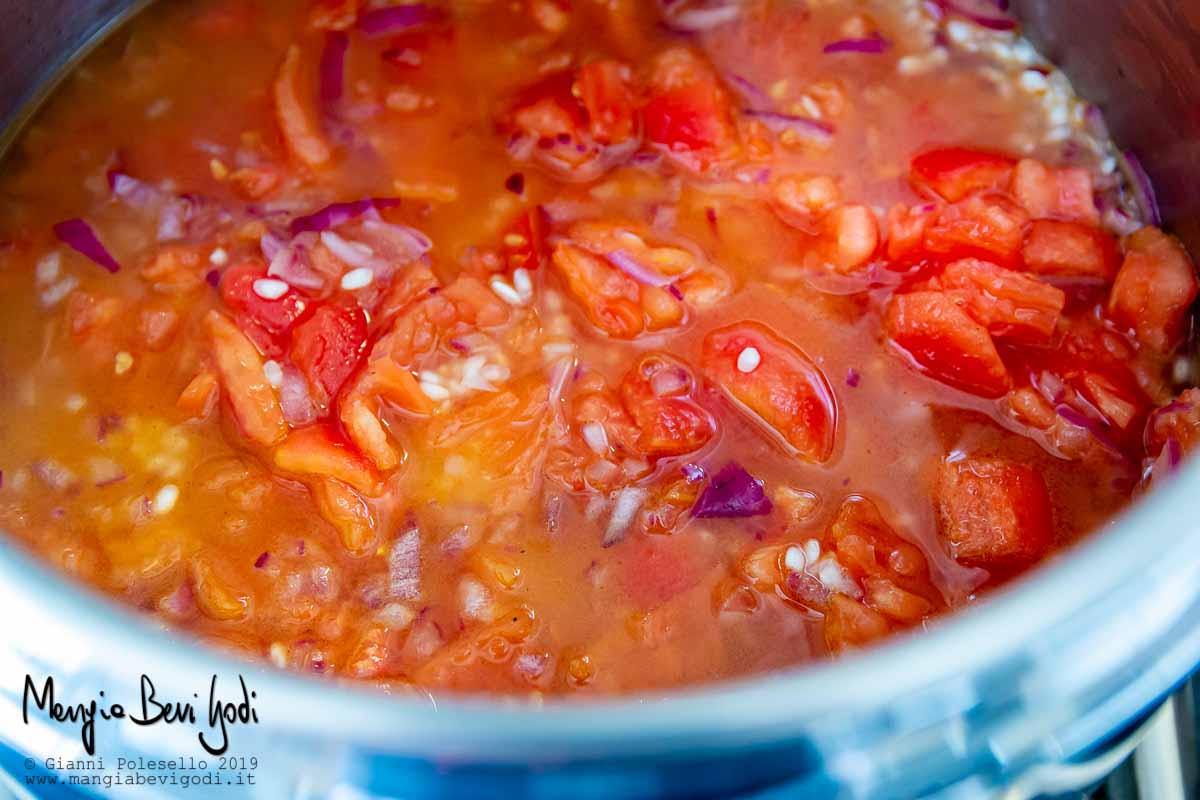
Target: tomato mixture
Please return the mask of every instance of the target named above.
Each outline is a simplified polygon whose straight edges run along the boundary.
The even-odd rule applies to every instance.
[[[191,0],[155,6],[80,66],[25,131],[0,173],[0,527],[69,574],[201,638],[306,674],[367,680],[391,690],[597,694],[668,688],[820,660],[935,621],[1070,546],[1172,470],[1200,438],[1200,400],[1184,352],[1197,285],[1190,257],[1156,222],[1152,190],[1133,157],[1113,150],[1100,117],[992,4],[875,0],[705,2],[620,0],[388,3],[351,0]]]

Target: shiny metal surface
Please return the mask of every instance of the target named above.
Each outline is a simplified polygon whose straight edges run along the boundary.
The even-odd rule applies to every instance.
[[[1200,663],[1200,463],[1189,463],[1177,478],[1089,541],[1009,590],[929,631],[839,663],[657,696],[641,696],[583,705],[553,702],[540,709],[484,700],[428,701],[380,696],[377,692],[289,676],[203,649],[61,578],[5,541],[0,547],[0,769],[21,777],[25,758],[79,753],[78,730],[36,718],[21,723],[21,677],[51,674],[78,699],[135,687],[140,673],[151,675],[163,696],[186,697],[205,688],[213,673],[228,681],[243,673],[256,693],[260,724],[231,731],[233,753],[261,759],[259,786],[243,794],[256,797],[485,796],[834,798],[993,797],[1050,765],[1099,753],[1115,735],[1143,718]],[[1179,231],[1200,231],[1200,132],[1200,80],[1195,82],[1200,2],[1045,0],[1017,3],[1034,32],[1109,112],[1116,137],[1139,152],[1159,186],[1162,207]],[[0,68],[0,118],[8,118],[62,60],[130,2],[82,0],[0,0]],[[112,725],[97,729],[98,747],[105,753],[176,755],[197,750],[193,730]],[[187,797],[228,796],[228,791],[193,787]],[[1122,66],[1114,53],[1137,53]]]

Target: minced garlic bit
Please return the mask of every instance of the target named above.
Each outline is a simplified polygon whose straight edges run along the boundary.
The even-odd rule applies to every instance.
[[[524,304],[524,300],[518,291],[499,277],[493,277],[490,282],[490,287],[495,294],[506,303],[515,306],[520,306]]]
[[[61,254],[56,250],[48,253],[39,260],[35,268],[35,275],[36,281],[40,284],[48,284],[54,282],[59,276],[61,269]]]
[[[252,287],[255,294],[264,299],[271,300],[275,300],[281,298],[287,292],[290,287],[287,283],[281,280],[270,278],[262,278],[254,281]]]
[[[366,287],[372,283],[375,274],[368,268],[364,267],[360,267],[347,272],[342,276],[340,284],[342,289],[346,291],[355,291]]]
[[[223,181],[228,177],[229,173],[228,167],[218,158],[211,159],[209,164],[211,173],[214,178],[219,181]]]
[[[114,371],[116,375],[124,375],[131,369],[134,363],[133,355],[126,351],[121,351],[116,354],[114,364]]]
[[[451,392],[445,387],[435,383],[425,382],[421,382],[420,387],[423,393],[432,400],[437,401],[445,400],[450,398]]]
[[[66,398],[65,405],[66,409],[71,413],[77,413],[85,407],[87,402],[85,397],[79,394],[72,394]]]
[[[737,367],[740,372],[745,373],[751,373],[758,367],[761,361],[761,356],[758,350],[753,347],[747,347],[741,351],[737,359]]]
[[[172,511],[176,504],[179,497],[179,490],[177,486],[173,484],[167,484],[160,488],[153,499],[152,504],[153,512],[159,515],[166,514]]]

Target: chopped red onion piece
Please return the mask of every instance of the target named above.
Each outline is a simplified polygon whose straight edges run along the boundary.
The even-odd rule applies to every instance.
[[[329,31],[326,36],[319,67],[320,81],[320,96],[323,103],[332,104],[340,100],[343,94],[345,59],[349,44],[349,36],[343,31]]]
[[[293,236],[308,231],[321,232],[340,225],[373,210],[398,206],[402,201],[397,198],[367,198],[357,201],[331,204],[310,215],[298,217],[291,222],[290,231]]]
[[[213,288],[217,288],[220,284],[221,274],[217,269],[211,269],[206,272],[205,277],[206,282]]]
[[[254,563],[254,567],[258,569],[265,567],[269,560],[270,556],[269,552],[265,551],[257,557]]]
[[[380,257],[379,261],[385,262],[389,271],[395,267],[419,259],[432,249],[432,241],[423,232],[404,225],[394,224],[368,217],[362,221],[358,238],[371,247]]]
[[[762,484],[736,463],[730,462],[715,476],[701,494],[692,510],[692,516],[699,518],[742,518],[768,514],[774,506],[765,493]]]
[[[1132,189],[1135,199],[1140,210],[1153,225],[1160,226],[1162,222],[1162,218],[1156,195],[1151,181],[1137,156],[1131,151],[1126,151],[1122,153],[1121,162]]]
[[[413,526],[401,534],[392,546],[388,556],[388,575],[389,589],[393,597],[406,600],[416,600],[420,595],[420,533],[418,528]]]
[[[947,12],[956,13],[985,28],[1001,31],[1014,30],[1017,26],[1016,20],[1011,17],[1004,15],[1002,6],[990,0],[937,0],[938,4]]]
[[[859,386],[861,379],[860,373],[854,368],[850,368],[847,372],[846,379],[846,384],[851,388],[856,388]]]
[[[765,110],[773,106],[771,98],[753,82],[736,73],[730,73],[726,75],[726,82],[754,109]]]
[[[186,235],[188,218],[191,214],[191,202],[182,196],[169,199],[163,204],[159,214],[157,230],[157,241],[162,242],[173,241],[181,239]]]
[[[162,202],[164,193],[158,188],[123,173],[111,170],[108,174],[108,181],[111,193],[133,207],[145,210],[150,209]]]
[[[309,267],[304,249],[296,243],[276,252],[270,263],[268,269],[268,276],[280,279],[292,286],[299,288],[319,290],[324,287],[325,281],[324,277]]]
[[[536,681],[545,674],[551,663],[551,658],[548,654],[524,653],[514,658],[513,671],[530,682]]]
[[[730,23],[738,19],[742,12],[740,4],[732,2],[714,5],[704,5],[679,9],[688,4],[680,2],[660,2],[664,26],[673,32],[689,34],[707,31]]]
[[[66,244],[102,267],[110,273],[117,273],[120,269],[120,265],[109,253],[102,244],[89,224],[81,218],[74,218],[56,224],[53,229],[57,237]]]
[[[771,111],[762,111],[751,109],[743,109],[744,115],[761,122],[769,129],[776,132],[790,130],[800,135],[818,142],[827,143],[831,141],[835,130],[831,124],[822,121],[800,116]]]
[[[607,260],[634,280],[646,285],[658,287],[663,287],[672,283],[673,278],[662,274],[642,264],[634,256],[623,250],[617,249],[606,253]]]
[[[629,527],[648,495],[648,490],[635,487],[626,487],[619,492],[602,541],[602,547],[609,547],[618,543],[626,537]]]
[[[881,54],[891,47],[891,43],[886,39],[877,33],[869,37],[855,38],[849,38],[836,41],[824,46],[823,53],[827,54],[848,53]]]
[[[411,3],[384,7],[367,12],[359,18],[357,26],[359,31],[371,38],[386,36],[406,31],[413,28],[440,20],[442,13],[438,8],[421,3]]]
[[[318,411],[312,399],[308,382],[301,372],[291,363],[285,363],[282,368],[283,377],[279,390],[280,407],[286,422],[294,428],[302,427],[315,421],[318,415]]]
[[[1057,415],[1070,424],[1085,430],[1090,434],[1106,449],[1124,461],[1125,456],[1121,449],[1110,437],[1103,423],[1088,416],[1065,404],[1058,404],[1055,409]]]
[[[706,476],[704,468],[698,465],[691,463],[686,463],[680,466],[681,471],[684,476],[686,481],[690,483],[695,483],[703,480]]]

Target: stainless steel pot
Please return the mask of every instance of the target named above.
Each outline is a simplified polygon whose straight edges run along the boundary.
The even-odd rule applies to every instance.
[[[78,725],[51,722],[37,709],[22,721],[24,676],[55,676],[63,702],[89,701],[101,690],[133,707],[141,673],[152,677],[159,698],[201,699],[198,726],[98,723],[96,751],[107,756],[203,757],[195,735],[205,727],[203,701],[213,674],[226,686],[241,674],[254,692],[258,723],[231,727],[229,757],[257,759],[256,786],[114,787],[108,793],[214,796],[236,791],[257,796],[431,797],[508,796],[588,798],[733,795],[761,797],[943,797],[1028,796],[1058,788],[1064,762],[1092,757],[1139,720],[1200,664],[1200,463],[1189,463],[1178,477],[1083,544],[1006,591],[928,631],[838,663],[684,691],[586,704],[551,702],[540,708],[486,700],[423,702],[282,674],[205,650],[63,579],[5,542],[0,547],[0,764],[18,790],[36,789],[26,779],[45,772],[44,758],[82,755]],[[1200,238],[1200,2],[1159,0],[1026,0],[1015,3],[1035,39],[1073,75],[1083,93],[1101,102],[1119,141],[1138,150],[1158,186],[1164,216],[1198,253]],[[81,48],[139,3],[128,0],[0,0],[0,118],[12,119]]]

